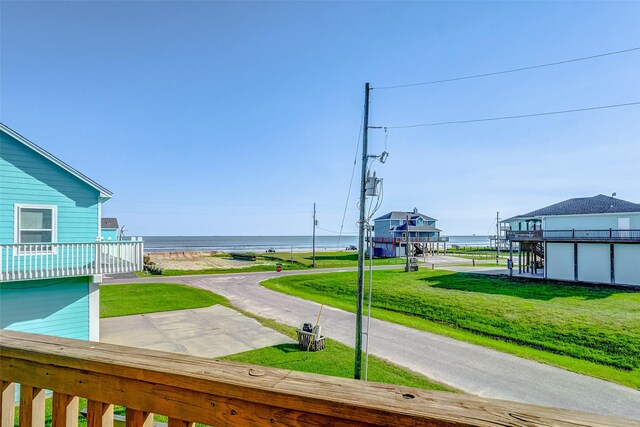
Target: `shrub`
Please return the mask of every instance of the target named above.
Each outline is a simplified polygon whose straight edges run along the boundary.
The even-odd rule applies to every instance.
[[[144,255],[143,260],[143,270],[149,274],[154,275],[162,275],[164,271],[163,269],[157,266],[155,262],[151,261],[151,259],[149,255]]]
[[[155,265],[155,263],[150,263],[152,264],[145,264],[144,267],[144,271],[152,275],[162,275],[164,271],[163,269]]]

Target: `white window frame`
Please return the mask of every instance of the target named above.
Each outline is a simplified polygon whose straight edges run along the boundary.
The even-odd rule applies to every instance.
[[[51,231],[52,235],[52,243],[57,243],[57,232],[58,228],[57,219],[58,218],[57,211],[57,205],[37,204],[14,204],[14,243],[21,244],[20,239],[20,213],[21,209],[48,209],[52,211],[52,227]],[[50,254],[55,253],[53,245],[49,250],[39,251],[28,251],[14,250],[14,255],[27,255]]]

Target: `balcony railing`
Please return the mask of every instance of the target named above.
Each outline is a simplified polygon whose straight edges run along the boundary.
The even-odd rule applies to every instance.
[[[543,230],[543,238],[546,240],[570,240],[593,241],[616,241],[620,242],[629,241],[635,241],[640,242],[640,230],[618,230],[611,229],[607,230]]]
[[[0,377],[2,388],[2,427],[14,427],[15,385],[20,384],[19,426],[43,426],[45,390],[52,391],[52,427],[73,427],[77,425],[78,397],[87,398],[87,424],[91,427],[113,427],[113,405],[126,407],[126,426],[131,427],[150,426],[153,421],[153,413],[168,416],[168,427],[193,427],[195,422],[213,426],[326,426],[461,426],[637,426],[637,422],[620,418],[483,398],[471,395],[440,392],[248,365],[143,349],[2,330],[0,334]]]
[[[631,242],[640,242],[640,230],[635,229],[629,230],[619,230],[615,229],[599,230],[546,230],[524,231],[507,231],[507,239],[514,241],[547,241],[558,242],[562,241],[589,242],[616,242],[620,243]]]
[[[410,243],[425,243],[432,242],[436,243],[441,242],[448,242],[450,237],[410,237],[409,240]],[[393,243],[397,244],[402,243],[406,243],[407,239],[399,237],[373,237],[372,241],[376,243]]]
[[[131,272],[140,271],[143,266],[143,242],[139,241],[131,242],[58,243],[28,244],[12,244],[0,245],[0,281],[12,281],[80,276]]]
[[[542,234],[542,230],[530,230],[528,231],[507,231],[506,236],[507,240],[518,241],[542,241],[543,236]]]

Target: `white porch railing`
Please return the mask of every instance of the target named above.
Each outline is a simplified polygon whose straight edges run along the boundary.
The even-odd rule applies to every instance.
[[[62,243],[22,244],[10,244],[0,245],[0,281],[12,281],[67,277],[131,272],[140,271],[143,267],[143,242],[139,241],[129,242]]]

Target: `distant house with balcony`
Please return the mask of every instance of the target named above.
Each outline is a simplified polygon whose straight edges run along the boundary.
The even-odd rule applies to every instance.
[[[598,195],[593,197],[575,198],[564,201],[521,215],[503,221],[510,226],[506,236],[512,249],[515,243],[520,246],[518,274],[537,274],[551,279],[612,284],[640,285],[640,204],[634,203],[603,195]]]
[[[142,264],[142,242],[99,242],[101,234],[101,206],[112,197],[111,192],[5,125],[0,124],[0,328],[80,339],[99,340],[99,287],[103,274],[138,271]]]
[[[440,236],[441,230],[436,227],[436,219],[420,213],[415,207],[413,211],[393,211],[374,219],[374,226],[372,242],[375,257],[396,257],[405,256],[408,247],[410,256],[422,255],[428,252],[432,252],[442,244],[445,251],[448,238]]]

